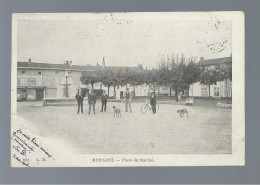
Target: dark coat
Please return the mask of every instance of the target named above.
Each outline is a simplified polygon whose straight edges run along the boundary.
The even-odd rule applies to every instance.
[[[156,103],[157,98],[155,94],[151,94],[150,96],[149,94],[150,103],[153,104],[151,103]]]
[[[91,92],[88,96],[88,102],[89,104],[93,104],[94,103],[95,105],[96,101],[96,94],[95,93],[91,94]]]
[[[101,102],[107,102],[108,96],[107,94],[102,94],[101,98]]]
[[[79,93],[77,93],[75,97],[76,98],[78,103],[79,103],[83,102],[84,96],[81,94],[80,96]]]

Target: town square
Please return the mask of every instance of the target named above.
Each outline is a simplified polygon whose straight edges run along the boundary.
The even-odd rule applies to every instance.
[[[153,155],[152,159],[144,156],[142,160],[152,162],[165,155],[181,155],[185,156],[218,155],[226,157],[233,154],[233,89],[233,81],[234,54],[232,48],[232,22],[227,20],[219,21],[215,18],[196,21],[188,19],[184,21],[163,17],[157,17],[157,14],[141,14],[145,17],[140,18],[138,13],[128,14],[88,14],[82,19],[17,19],[17,57],[13,67],[15,74],[15,89],[12,98],[14,102],[13,123],[15,138],[17,131],[27,133],[37,139],[33,140],[39,146],[43,146],[41,151],[56,159],[58,155],[61,164],[63,160],[74,160],[73,156],[82,156],[93,162],[91,157],[102,155]],[[15,159],[20,156],[16,152]],[[64,164],[77,165],[69,162]],[[36,162],[35,166],[42,166]]]

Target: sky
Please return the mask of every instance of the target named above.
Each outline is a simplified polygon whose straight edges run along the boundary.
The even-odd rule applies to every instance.
[[[94,65],[102,63],[102,58],[105,56],[106,66],[137,66],[138,63],[143,65],[149,69],[157,67],[160,60],[160,56],[165,56],[173,54],[183,55],[187,58],[192,56],[197,58],[204,57],[205,59],[227,57],[232,53],[232,28],[231,21],[206,20],[200,21],[185,21],[165,19],[142,19],[127,17],[118,17],[114,15],[105,14],[94,19],[19,19],[17,25],[17,57],[18,61],[26,61],[31,58],[32,62],[57,63],[63,63],[67,60],[71,60],[74,64],[81,65],[85,65],[89,64]]]

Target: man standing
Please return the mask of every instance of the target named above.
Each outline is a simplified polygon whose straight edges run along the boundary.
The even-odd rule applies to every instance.
[[[83,101],[84,97],[81,92],[81,90],[79,87],[78,92],[75,97],[77,100],[78,107],[77,114],[79,114],[79,110],[81,109],[81,113],[83,113]]]
[[[102,113],[104,108],[104,112],[106,112],[106,108],[108,96],[106,93],[106,91],[104,90],[102,95],[101,98],[102,106],[101,111]]]
[[[90,114],[91,110],[91,106],[93,106],[93,112],[95,115],[95,108],[96,98],[96,94],[95,94],[93,89],[92,89],[90,94],[88,96],[89,109],[89,113],[87,114]]]
[[[153,113],[154,115],[156,112],[156,102],[157,98],[155,92],[152,92],[148,98],[149,98]]]
[[[129,88],[126,88],[126,92],[124,94],[125,108],[125,112],[128,112],[128,105],[131,113],[132,113],[131,106],[132,96],[130,92],[129,93]]]

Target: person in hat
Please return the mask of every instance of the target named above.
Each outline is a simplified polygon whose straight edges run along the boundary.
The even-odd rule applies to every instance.
[[[124,94],[125,110],[125,112],[128,112],[128,106],[131,113],[132,113],[131,105],[132,97],[131,92],[129,92],[129,88],[126,88],[126,92]]]
[[[104,109],[104,112],[106,112],[106,108],[108,96],[106,93],[106,91],[104,90],[102,95],[101,98],[102,106],[101,111],[102,113]]]
[[[89,113],[88,114],[92,113],[91,112],[91,108],[93,105],[93,112],[95,115],[95,110],[96,98],[96,94],[95,94],[93,89],[92,89],[90,94],[88,96],[89,109]]]
[[[79,114],[79,111],[80,109],[82,114],[83,112],[83,102],[84,96],[83,96],[80,88],[79,88],[77,93],[75,97],[77,101],[78,107],[77,114]]]
[[[157,98],[155,92],[153,92],[149,95],[148,100],[149,98],[150,102],[152,109],[153,114],[157,113],[156,112],[156,102]]]

